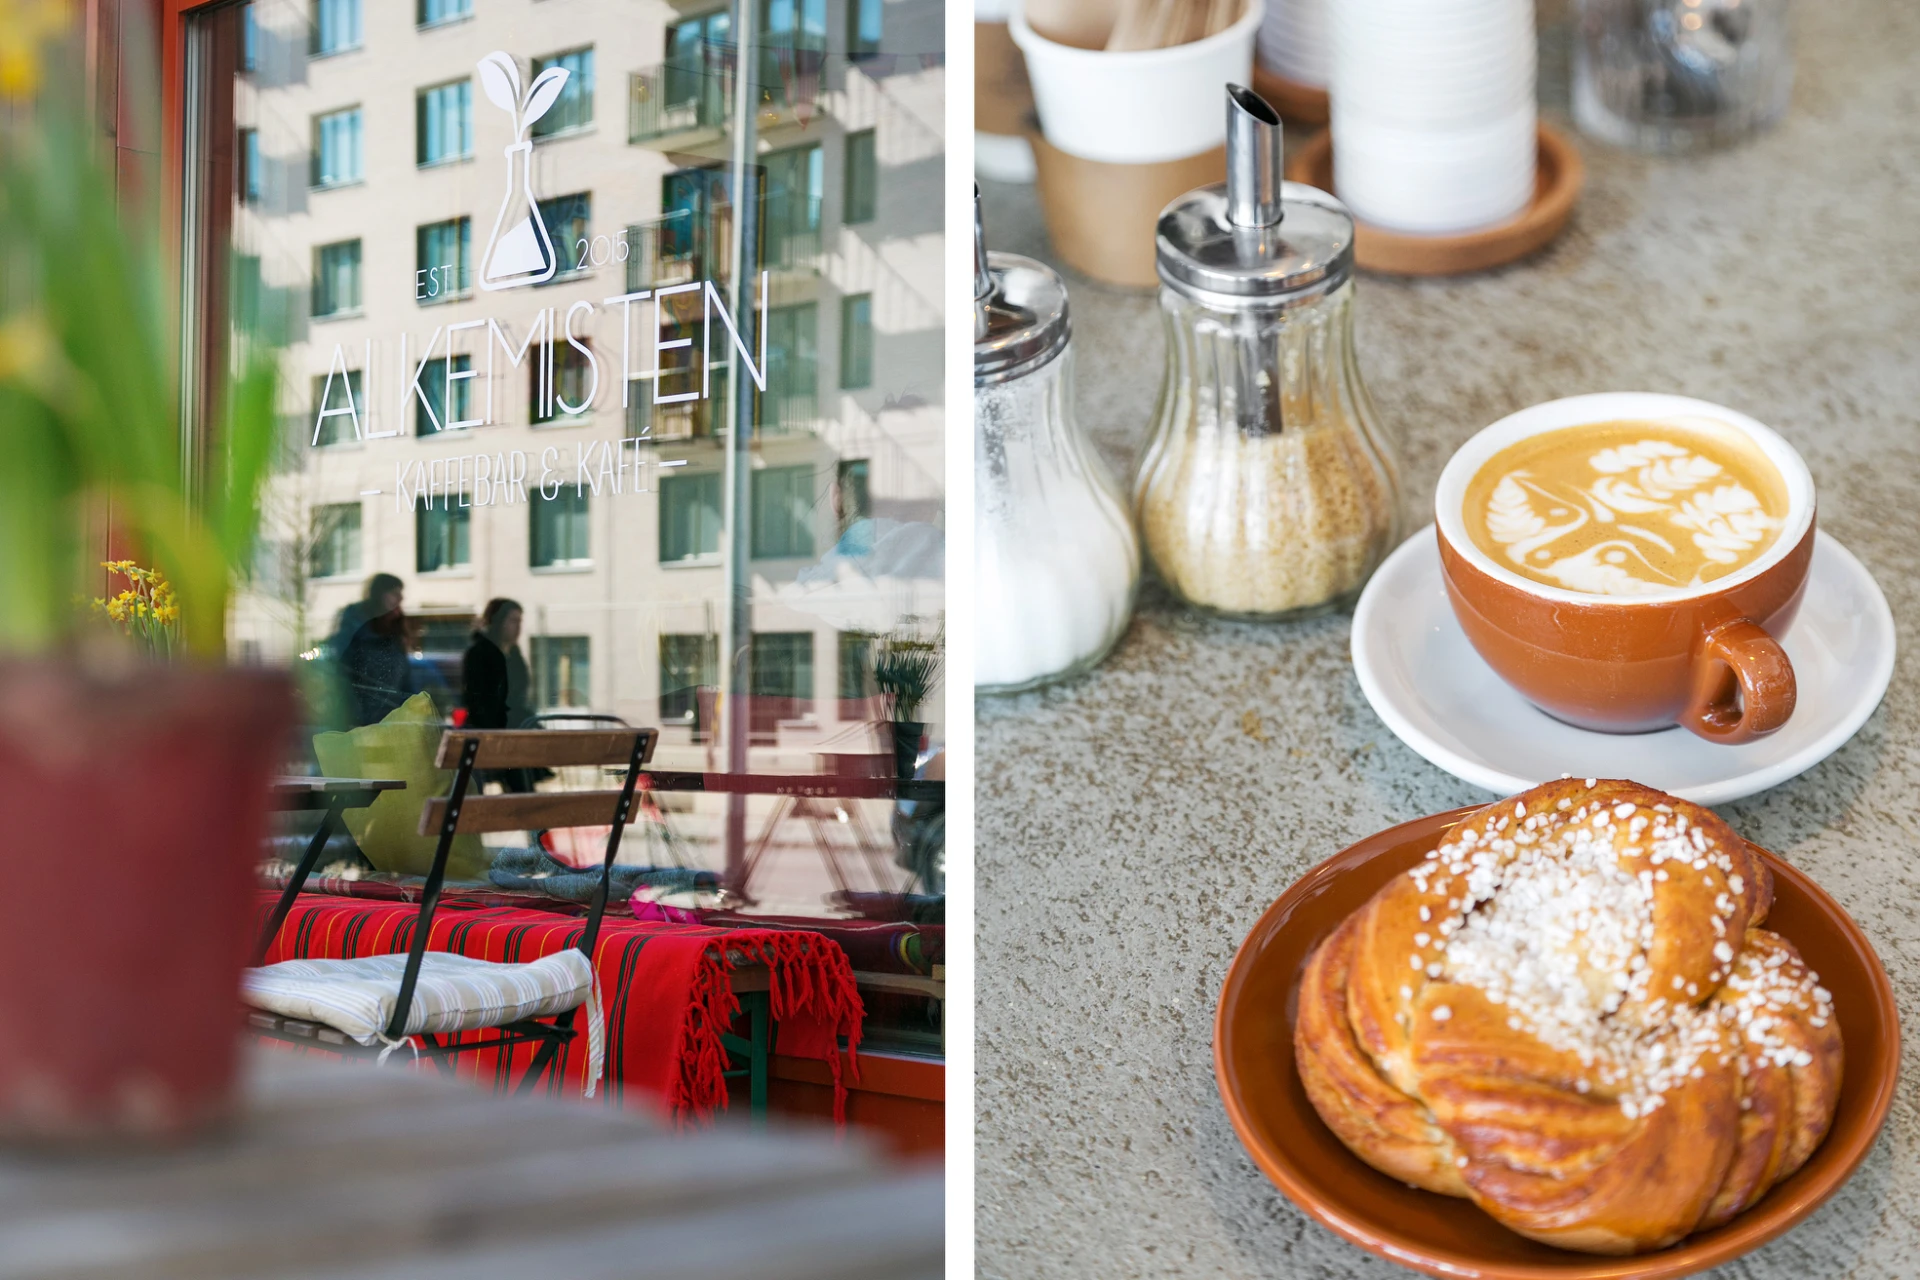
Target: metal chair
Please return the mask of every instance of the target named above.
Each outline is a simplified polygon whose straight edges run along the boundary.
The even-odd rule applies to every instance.
[[[448,797],[430,800],[422,810],[421,834],[439,834],[434,859],[424,885],[407,958],[384,1037],[390,1045],[404,1039],[455,834],[526,830],[538,826],[597,826],[611,822],[599,885],[588,912],[579,948],[591,964],[622,835],[633,813],[636,786],[658,740],[658,730],[625,728],[566,731],[449,729],[442,738],[436,765],[456,770]],[[536,1043],[541,1046],[516,1089],[529,1093],[557,1060],[558,1049],[573,1038],[576,1006],[554,1015],[462,1030],[496,1030],[497,1036],[464,1043],[421,1033],[419,1053],[451,1069],[451,1059],[458,1054]],[[620,790],[492,795],[469,794],[477,770],[626,765]],[[381,1053],[380,1045],[365,1045],[333,1027],[256,1009],[248,1019],[257,1033],[269,1038],[345,1052]],[[309,866],[303,865],[289,882],[273,918],[274,933],[304,883]],[[262,956],[273,940],[271,931],[259,941]]]

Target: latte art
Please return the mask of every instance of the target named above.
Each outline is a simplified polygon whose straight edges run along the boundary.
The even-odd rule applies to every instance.
[[[1690,420],[1597,423],[1542,433],[1511,445],[1484,464],[1468,485],[1463,514],[1475,545],[1500,564],[1542,584],[1598,595],[1634,595],[1701,586],[1740,570],[1771,548],[1789,512],[1785,482],[1771,462],[1748,438],[1718,421]]]

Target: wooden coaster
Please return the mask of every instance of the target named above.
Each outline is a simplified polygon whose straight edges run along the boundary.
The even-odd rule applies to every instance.
[[[1529,206],[1510,222],[1488,229],[1459,235],[1418,235],[1383,229],[1356,220],[1355,261],[1361,268],[1378,273],[1423,276],[1455,275],[1512,263],[1544,247],[1557,236],[1570,216],[1584,182],[1584,164],[1569,139],[1542,121],[1537,127],[1538,145],[1535,194]],[[1316,135],[1288,162],[1286,177],[1334,193],[1331,130]]]
[[[1280,114],[1289,123],[1318,127],[1327,125],[1330,118],[1329,96],[1326,89],[1312,86],[1288,78],[1259,63],[1256,59],[1253,75],[1253,86]]]

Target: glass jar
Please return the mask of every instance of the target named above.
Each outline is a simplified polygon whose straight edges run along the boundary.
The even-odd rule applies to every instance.
[[[1616,145],[1663,153],[1696,151],[1735,142],[1770,125],[1784,113],[1790,96],[1793,72],[1787,0],[1578,0],[1573,63],[1573,115],[1583,133]]]
[[[975,692],[994,694],[1025,690],[1085,672],[1103,660],[1127,628],[1136,598],[1140,565],[1139,543],[1118,486],[1084,440],[1073,416],[1072,356],[1065,287],[1057,274],[1036,261],[1010,254],[984,254],[977,236],[975,376]]]
[[[1279,120],[1258,96],[1234,89],[1251,101],[1229,99],[1229,183],[1192,191],[1162,214],[1157,237],[1161,308],[1167,341],[1165,374],[1149,445],[1138,472],[1133,499],[1147,553],[1171,591],[1191,606],[1226,615],[1263,619],[1302,617],[1351,603],[1397,539],[1399,490],[1396,467],[1358,370],[1352,333],[1352,219],[1334,197],[1297,183],[1278,183]]]

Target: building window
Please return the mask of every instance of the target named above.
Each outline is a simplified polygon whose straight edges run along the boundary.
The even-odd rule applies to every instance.
[[[471,219],[462,217],[419,226],[416,231],[416,274],[414,282],[415,301],[426,303],[467,296],[471,291]]]
[[[534,636],[531,641],[535,704],[543,710],[585,708],[591,706],[590,638],[583,636]]]
[[[532,135],[537,139],[585,128],[593,122],[594,58],[590,47],[532,60],[532,79],[553,66],[566,69],[570,74],[554,104],[532,127]]]
[[[254,5],[248,2],[244,7],[243,22],[243,44],[241,66],[242,72],[251,73],[258,69],[259,31]]]
[[[813,492],[813,469],[807,466],[766,469],[753,473],[751,480],[751,555],[756,558],[811,558],[814,553],[812,524]]]
[[[575,486],[563,484],[552,498],[544,497],[530,485],[530,565],[536,568],[590,564],[588,520],[588,495]]]
[[[845,165],[843,179],[843,223],[850,225],[871,222],[877,215],[878,174],[875,130],[868,129],[845,135]]]
[[[658,710],[662,722],[676,721],[698,725],[698,689],[718,684],[718,639],[715,635],[692,634],[661,634],[659,649],[660,691]]]
[[[541,380],[537,377],[529,377],[529,421],[535,425],[557,421],[576,422],[591,410],[586,396],[591,387],[591,367],[585,353],[571,343],[563,340],[552,344],[553,386],[543,403]],[[579,409],[579,414],[570,413],[561,402]]]
[[[768,314],[766,387],[758,420],[764,431],[781,432],[812,422],[817,415],[818,397],[817,304],[810,303],[769,309]]]
[[[437,506],[430,499],[427,506],[416,509],[416,571],[422,573],[437,572],[469,565],[471,561],[470,507],[460,505],[459,496],[442,496]]]
[[[817,144],[769,154],[765,159],[764,238],[766,267],[789,269],[801,267],[819,255],[821,248],[821,206],[824,187],[824,162],[822,148]]]
[[[362,44],[361,11],[360,0],[315,0],[313,10],[314,14],[310,50],[314,56],[323,56],[358,48]]]
[[[238,185],[242,202],[249,205],[259,203],[264,196],[264,175],[260,148],[259,131],[254,128],[244,128],[239,131],[239,144],[237,148],[237,157],[240,169]]]
[[[538,201],[539,214],[551,240],[557,263],[555,280],[589,267],[582,242],[590,239],[591,197],[589,193],[575,193]]]
[[[417,26],[427,27],[457,20],[472,15],[472,0],[418,0],[416,12]]]
[[[448,357],[429,359],[422,368],[418,380],[419,394],[414,397],[415,435],[421,437],[430,436],[448,428],[450,423],[470,420],[472,378],[450,378],[449,373],[457,375],[471,371],[472,359],[467,353],[452,356],[450,369]],[[412,377],[412,370],[407,370],[407,376]]]
[[[318,505],[312,512],[309,572],[316,579],[357,575],[361,566],[362,514],[360,503]]]
[[[361,306],[361,241],[355,239],[318,246],[315,250],[314,282],[312,293],[312,314],[315,318],[357,313]]]
[[[870,461],[865,459],[844,459],[837,464],[836,512],[838,532],[842,537],[857,522],[871,518]]]
[[[355,414],[365,424],[367,408],[363,387],[362,370],[347,370],[343,376],[317,375],[312,380],[312,408],[310,420],[319,424],[318,444],[324,446],[360,438],[354,427]],[[351,414],[337,412],[350,407],[355,411]],[[334,411],[324,419],[319,415],[329,410]]]
[[[665,475],[660,482],[659,511],[659,559],[662,564],[708,559],[719,554],[722,520],[721,477],[717,472]]]
[[[757,698],[811,700],[813,691],[813,632],[754,633],[751,638],[750,655],[750,693]]]
[[[473,150],[471,111],[471,81],[463,80],[419,90],[416,99],[416,163],[422,167],[471,157]]]
[[[362,123],[360,107],[355,106],[314,117],[311,185],[317,188],[328,188],[360,182],[363,178]]]
[[[867,698],[876,692],[873,677],[872,651],[876,636],[867,632],[848,631],[838,634],[838,683],[837,696],[842,700],[853,700]]]
[[[861,294],[842,298],[841,313],[840,384],[845,390],[872,386],[873,360],[872,300],[871,294]]]
[[[848,10],[849,20],[849,55],[856,59],[874,55],[880,51],[883,25],[882,16],[883,0],[849,0]]]

